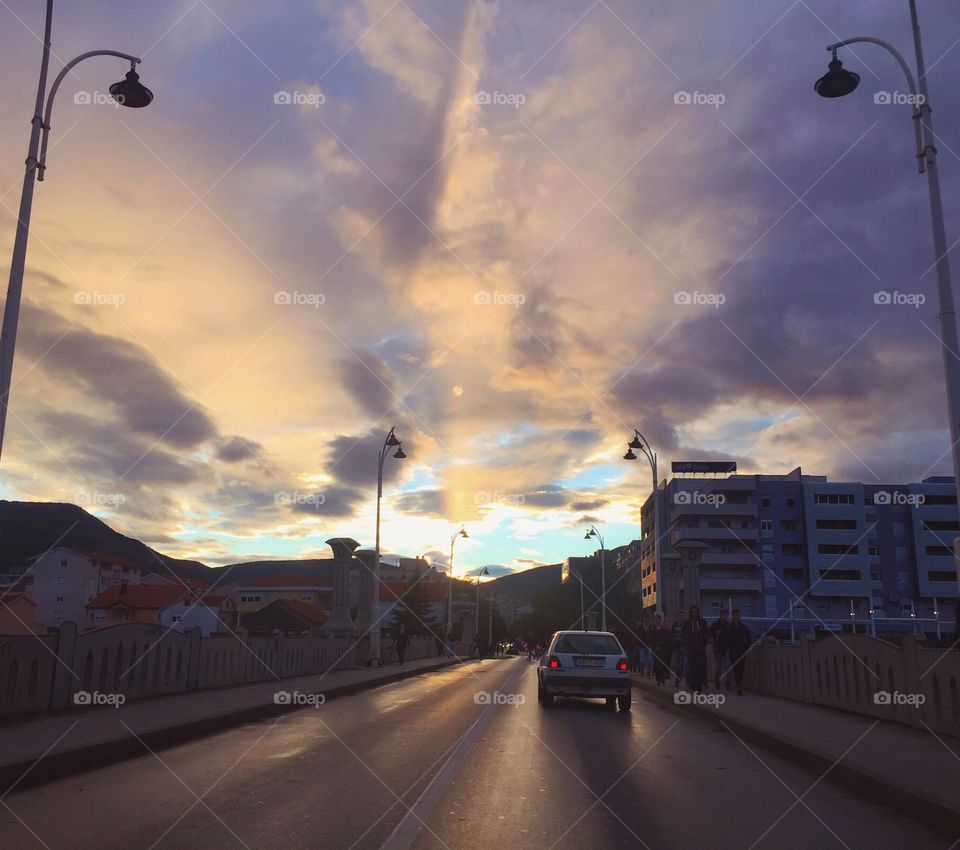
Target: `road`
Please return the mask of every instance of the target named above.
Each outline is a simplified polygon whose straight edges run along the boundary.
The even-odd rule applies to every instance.
[[[749,748],[730,733],[636,697],[631,713],[610,712],[601,702],[560,701],[548,710],[537,705],[535,668],[523,659],[509,658],[457,666],[298,711],[7,796],[0,808],[0,848],[51,848],[55,850],[163,848],[416,848],[420,850],[625,848],[798,848],[947,848],[951,841],[762,751]],[[474,700],[478,692],[518,695],[511,703],[482,705]]]

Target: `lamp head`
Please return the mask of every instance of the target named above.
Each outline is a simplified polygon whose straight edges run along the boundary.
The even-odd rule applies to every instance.
[[[460,532],[459,530],[459,535],[464,538],[468,538],[469,536],[465,528],[461,528]]]
[[[394,458],[399,459],[404,459],[407,457],[402,448],[402,444],[397,443],[398,446],[396,451],[393,455]]]
[[[859,75],[843,68],[843,64],[835,55],[828,65],[828,72],[815,82],[815,91],[821,96],[827,98],[838,98],[852,93],[857,87],[861,79]]]
[[[140,78],[132,66],[122,81],[115,83],[109,87],[109,92],[112,98],[120,105],[131,108],[142,108],[148,106],[153,100],[153,93],[140,83]]]
[[[623,459],[628,460],[636,460],[637,458],[633,451],[632,447],[630,447],[627,452],[623,457]]]
[[[393,429],[392,428],[387,437],[385,444],[390,447],[399,446],[401,443],[396,437]]]
[[[633,439],[628,443],[629,449],[640,449],[644,446],[641,441],[636,434]]]

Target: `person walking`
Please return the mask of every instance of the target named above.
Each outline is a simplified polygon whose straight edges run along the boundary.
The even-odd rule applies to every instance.
[[[710,627],[710,632],[713,651],[714,669],[714,687],[719,690],[722,681],[724,679],[728,690],[730,685],[729,645],[728,644],[730,623],[727,609],[722,609],[718,619]]]
[[[643,620],[637,622],[635,626],[636,642],[636,668],[638,673],[642,676],[649,676],[651,663],[650,650],[647,638],[649,629]]]
[[[681,639],[687,659],[688,668],[687,673],[687,684],[694,693],[701,693],[707,680],[707,662],[706,649],[709,638],[709,627],[707,623],[702,617],[698,606],[692,605],[689,610],[687,619],[683,624],[681,631]]]
[[[732,612],[733,620],[729,627],[728,634],[729,649],[732,665],[732,675],[736,688],[737,695],[743,695],[742,685],[745,663],[745,657],[752,645],[753,641],[750,630],[741,620],[740,610],[736,609]]]
[[[394,648],[397,653],[400,665],[404,665],[406,651],[409,646],[410,640],[409,634],[406,631],[405,624],[401,622],[397,633],[394,640]]]
[[[681,680],[685,681],[686,671],[686,659],[682,637],[682,623],[678,620],[673,622],[670,630],[671,634],[671,666],[673,670],[675,679],[675,688],[679,689]]]
[[[655,614],[654,623],[647,631],[646,638],[647,645],[652,657],[653,673],[658,686],[664,684],[673,648],[673,638],[670,631],[663,624],[662,614]]]

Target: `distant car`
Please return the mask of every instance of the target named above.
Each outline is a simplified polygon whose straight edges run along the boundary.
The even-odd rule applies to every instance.
[[[555,633],[537,669],[538,681],[538,700],[544,708],[553,705],[555,697],[605,698],[608,706],[617,705],[621,711],[629,711],[632,703],[632,682],[627,655],[616,636],[610,632],[566,630]]]

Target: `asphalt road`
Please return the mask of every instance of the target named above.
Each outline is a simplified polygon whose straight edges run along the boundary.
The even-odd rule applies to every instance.
[[[600,702],[559,701],[549,710],[537,705],[535,669],[523,659],[498,659],[443,670],[287,714],[277,720],[249,725],[3,798],[0,808],[0,849],[49,848],[55,850],[167,848],[408,848],[439,850],[624,847],[805,850],[832,848],[949,848],[954,837],[936,834],[762,751],[749,748],[731,734],[636,697],[632,713],[612,712]],[[474,700],[478,692],[514,695],[507,703],[483,705]]]

